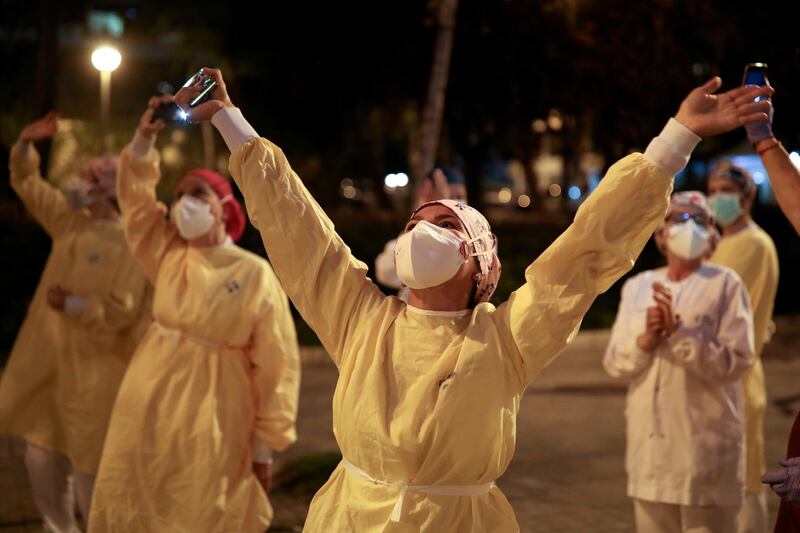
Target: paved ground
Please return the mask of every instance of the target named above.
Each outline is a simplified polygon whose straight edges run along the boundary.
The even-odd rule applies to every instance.
[[[517,453],[508,471],[498,482],[514,507],[523,532],[633,532],[632,507],[625,494],[623,405],[625,390],[605,375],[599,362],[608,335],[604,332],[589,332],[582,334],[530,387],[524,399],[518,422]],[[789,430],[800,403],[800,319],[779,321],[779,333],[769,346],[764,357],[770,400],[765,427],[768,462],[773,462],[784,455]],[[298,459],[336,449],[331,429],[330,404],[337,372],[320,351],[306,350],[298,429],[299,441],[281,460]],[[21,447],[4,437],[0,442],[0,533],[40,531],[21,460]],[[281,531],[300,530],[308,502],[277,490],[272,498],[276,513],[273,529]],[[770,496],[773,521],[778,500]]]

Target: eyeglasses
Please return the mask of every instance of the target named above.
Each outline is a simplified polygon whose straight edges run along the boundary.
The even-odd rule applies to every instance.
[[[709,219],[706,215],[702,214],[692,214],[685,212],[677,212],[668,216],[666,220],[671,223],[676,224],[684,223],[691,219],[697,224],[701,226],[705,226],[709,224]]]

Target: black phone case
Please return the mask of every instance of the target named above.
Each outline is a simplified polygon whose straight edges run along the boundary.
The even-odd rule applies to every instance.
[[[170,103],[163,104],[158,107],[153,114],[150,121],[152,123],[159,119],[161,119],[168,123],[183,123],[184,121],[181,116],[181,109],[175,102],[168,102]]]

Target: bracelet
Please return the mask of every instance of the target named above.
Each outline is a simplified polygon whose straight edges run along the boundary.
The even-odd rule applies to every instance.
[[[768,151],[776,147],[782,146],[781,142],[774,138],[773,138],[763,146],[756,149],[756,153],[761,156]]]

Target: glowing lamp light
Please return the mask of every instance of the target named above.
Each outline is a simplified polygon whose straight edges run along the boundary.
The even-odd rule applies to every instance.
[[[96,69],[102,72],[112,72],[118,68],[121,62],[121,54],[116,48],[109,46],[102,46],[93,51],[91,58],[91,62]]]

